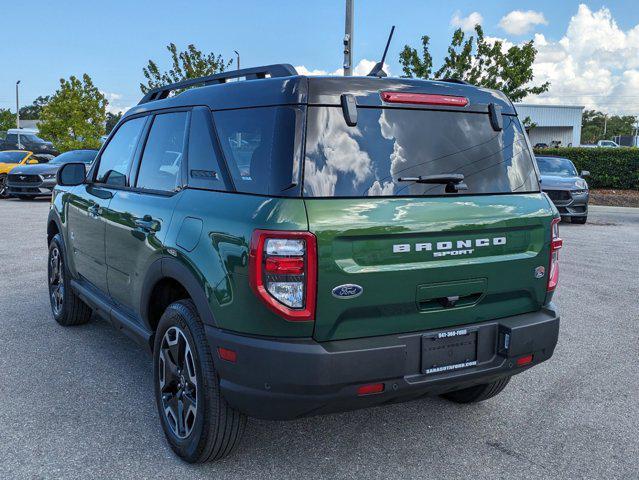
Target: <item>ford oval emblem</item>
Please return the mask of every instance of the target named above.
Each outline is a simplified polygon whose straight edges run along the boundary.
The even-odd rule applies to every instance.
[[[357,297],[363,293],[363,289],[361,286],[354,284],[345,284],[335,287],[332,291],[332,295],[337,298],[344,299],[348,299]]]

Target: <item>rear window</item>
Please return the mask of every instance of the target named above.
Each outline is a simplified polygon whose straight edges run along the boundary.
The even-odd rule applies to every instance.
[[[287,195],[298,190],[301,144],[301,119],[303,112],[301,107],[278,106],[214,112],[214,120],[220,142],[236,189],[241,192],[269,195]],[[295,128],[299,121],[300,128]]]
[[[407,109],[358,108],[358,126],[348,127],[340,107],[309,107],[304,168],[304,195],[310,197],[422,196],[445,195],[445,185],[437,185],[398,181],[402,177],[414,177],[443,174],[463,174],[468,190],[458,192],[464,194],[490,194],[520,192],[539,192],[539,187],[533,161],[520,123],[515,116],[503,116],[503,131],[497,132],[492,128],[488,114]]]

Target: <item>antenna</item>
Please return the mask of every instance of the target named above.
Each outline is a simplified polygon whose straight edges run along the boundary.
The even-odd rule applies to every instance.
[[[376,64],[367,76],[371,76],[375,77],[382,78],[387,76],[383,69],[384,64],[387,53],[393,34],[394,34],[395,26],[393,25],[390,32],[386,45],[381,61]]]

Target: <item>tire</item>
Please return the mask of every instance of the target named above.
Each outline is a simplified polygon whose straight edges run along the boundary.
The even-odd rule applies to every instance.
[[[0,174],[0,199],[5,199],[10,197],[8,190],[7,183],[7,175],[5,174]]]
[[[84,324],[90,320],[92,312],[91,308],[80,299],[73,290],[70,285],[70,276],[66,261],[65,252],[66,252],[64,242],[60,234],[56,234],[51,241],[49,245],[48,266],[47,270],[48,274],[49,297],[54,318],[61,326],[74,326]]]
[[[450,392],[442,395],[442,397],[453,402],[462,404],[475,403],[483,401],[493,397],[500,393],[508,384],[511,377],[505,377],[497,381]]]
[[[246,425],[246,416],[231,408],[221,395],[218,376],[214,367],[211,349],[206,339],[204,329],[193,303],[189,300],[182,300],[169,305],[161,318],[156,332],[154,344],[154,386],[156,402],[163,430],[170,446],[176,454],[186,462],[197,463],[219,460],[231,454],[238,446]]]
[[[572,217],[571,222],[577,224],[586,224],[587,220],[587,216],[582,216],[584,217]]]

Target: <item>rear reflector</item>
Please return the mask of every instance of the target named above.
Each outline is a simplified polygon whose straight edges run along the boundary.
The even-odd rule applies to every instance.
[[[363,385],[357,388],[357,396],[362,396],[381,393],[384,391],[384,383],[378,383],[374,384]]]
[[[267,272],[270,273],[284,275],[299,275],[304,274],[304,257],[278,257],[274,256],[266,258],[265,267]]]
[[[563,247],[563,241],[559,236],[559,226],[560,218],[554,218],[551,223],[551,243],[550,262],[547,289],[548,293],[554,291],[558,284],[559,274],[559,262],[558,251]]]
[[[531,363],[533,359],[533,355],[531,354],[530,354],[523,357],[520,357],[516,362],[517,366],[523,366]]]
[[[228,361],[232,363],[236,363],[237,358],[237,354],[235,351],[221,347],[217,348],[219,358],[223,360]]]
[[[391,103],[413,104],[434,105],[443,106],[464,107],[469,103],[468,98],[459,96],[432,94],[411,93],[403,92],[395,92],[385,91],[381,93],[381,97],[384,102]]]

